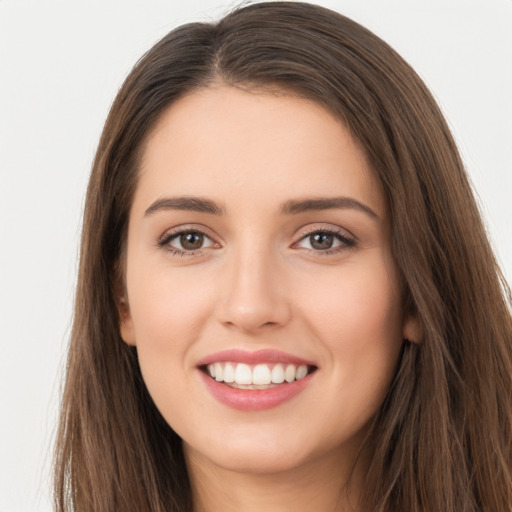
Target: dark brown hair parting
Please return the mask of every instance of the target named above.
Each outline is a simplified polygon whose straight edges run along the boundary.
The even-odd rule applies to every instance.
[[[428,90],[409,65],[378,37],[346,17],[314,5],[297,2],[272,2],[249,5],[232,11],[218,23],[191,23],[175,29],[162,39],[137,63],[119,92],[106,121],[93,166],[86,199],[74,317],[55,459],[55,506],[57,511],[126,512],[183,512],[192,510],[191,493],[180,440],[156,410],[143,382],[135,350],[120,339],[117,298],[117,265],[126,235],[128,215],[137,181],[138,158],[145,138],[167,106],[185,94],[215,82],[245,87],[282,88],[309,98],[336,114],[362,145],[387,197],[390,213],[392,248],[408,312],[418,316],[425,334],[419,343],[404,343],[394,382],[373,424],[369,439],[372,455],[362,509],[377,512],[503,512],[512,510],[512,347],[511,296],[491,250],[461,159],[442,115]]]

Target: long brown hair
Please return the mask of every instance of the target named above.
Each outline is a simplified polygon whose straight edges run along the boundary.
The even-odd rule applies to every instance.
[[[191,493],[180,440],[157,411],[143,383],[135,349],[121,341],[118,319],[119,263],[127,229],[127,220],[137,179],[138,160],[144,140],[165,108],[183,95],[217,81],[244,87],[276,87],[293,91],[333,111],[360,142],[386,194],[390,213],[392,250],[402,286],[404,307],[422,322],[424,337],[419,343],[404,343],[394,382],[375,419],[369,441],[372,453],[363,508],[379,512],[503,512],[512,508],[512,324],[510,314],[511,295],[495,261],[464,168],[448,128],[432,96],[413,70],[387,44],[358,24],[332,11],[305,3],[275,2],[250,5],[233,11],[216,24],[194,23],[176,28],[152,48],[136,65],[118,94],[105,125],[92,170],[85,207],[75,311],[55,461],[55,501],[57,511],[125,511],[184,512],[192,509]]]

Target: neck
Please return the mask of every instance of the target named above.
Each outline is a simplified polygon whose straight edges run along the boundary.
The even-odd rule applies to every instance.
[[[193,453],[188,446],[185,450],[192,489],[194,507],[193,512],[262,512],[290,512],[318,510],[324,512],[361,512],[358,506],[364,473],[362,469],[362,460],[354,466],[352,457],[345,465],[336,451],[329,457],[311,461],[293,469],[271,473],[255,473],[231,470],[217,466],[199,454]]]

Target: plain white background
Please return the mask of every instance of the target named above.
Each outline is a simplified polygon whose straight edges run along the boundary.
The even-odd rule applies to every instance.
[[[51,510],[50,491],[51,452],[67,341],[70,327],[82,207],[89,169],[107,111],[122,81],[136,60],[156,41],[174,27],[187,21],[213,21],[235,4],[229,1],[209,0],[88,0],[0,0],[0,439],[0,512],[45,512]],[[334,0],[317,2],[354,18],[389,42],[411,63],[431,88],[449,120],[479,197],[490,235],[509,282],[512,273],[512,0]]]

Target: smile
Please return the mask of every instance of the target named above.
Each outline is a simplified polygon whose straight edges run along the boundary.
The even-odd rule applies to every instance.
[[[310,362],[294,356],[275,350],[263,350],[252,352],[234,349],[221,352],[212,355],[200,361],[198,367],[202,379],[211,395],[221,403],[235,409],[246,411],[255,411],[273,408],[289,400],[305,389],[311,381],[318,367]]]
[[[254,365],[232,362],[218,362],[207,365],[206,369],[209,375],[218,382],[222,382],[231,387],[241,389],[268,389],[284,383],[290,383],[304,378],[313,371],[314,367],[303,364],[302,365],[274,363],[266,363]]]

